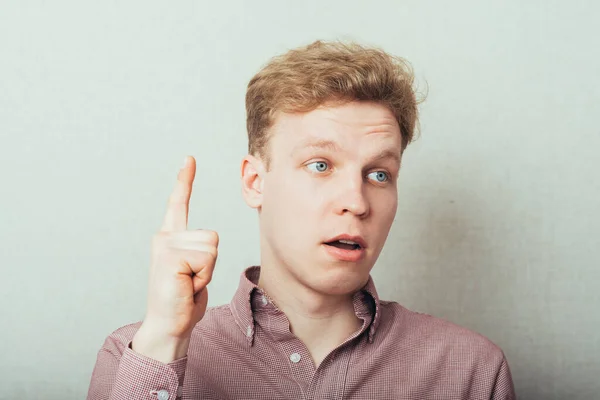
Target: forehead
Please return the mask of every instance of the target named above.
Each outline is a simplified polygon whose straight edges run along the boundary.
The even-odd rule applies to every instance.
[[[400,129],[393,113],[386,107],[377,103],[365,102],[351,102],[340,105],[325,105],[306,113],[281,113],[277,115],[271,130],[273,145],[280,147],[293,147],[312,146],[315,141],[322,143],[329,141],[343,143],[378,144],[400,148],[401,144]]]

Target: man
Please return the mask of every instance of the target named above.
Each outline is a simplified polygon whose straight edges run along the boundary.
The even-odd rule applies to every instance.
[[[161,230],[153,239],[146,317],[143,322],[120,328],[108,337],[99,353],[87,399],[441,399],[515,399],[510,371],[503,352],[485,337],[434,317],[409,311],[396,303],[379,300],[370,272],[384,244],[397,209],[397,180],[403,151],[411,140],[418,114],[411,73],[406,63],[379,50],[350,44],[316,42],[309,46],[293,50],[272,60],[249,83],[246,98],[249,151],[241,166],[243,195],[248,205],[259,212],[261,264],[242,273],[239,287],[230,304],[207,309],[208,285],[217,257],[218,233],[202,230],[187,230],[188,207],[196,167],[194,158],[187,156],[177,179]]]

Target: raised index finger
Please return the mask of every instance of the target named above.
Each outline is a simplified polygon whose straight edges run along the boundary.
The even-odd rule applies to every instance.
[[[182,231],[187,230],[187,226],[189,205],[196,168],[196,163],[194,157],[186,155],[184,163],[178,174],[176,184],[174,189],[168,200],[168,204],[161,231]]]

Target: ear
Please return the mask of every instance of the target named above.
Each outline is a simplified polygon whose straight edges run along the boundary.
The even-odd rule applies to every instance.
[[[251,208],[260,208],[262,205],[262,194],[264,182],[264,178],[266,171],[264,163],[262,160],[251,155],[246,155],[243,159],[241,165],[241,170],[242,192],[245,201]]]

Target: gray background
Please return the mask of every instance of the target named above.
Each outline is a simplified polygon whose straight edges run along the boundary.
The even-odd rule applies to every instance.
[[[600,399],[600,280],[599,197],[600,100],[599,3],[590,1],[327,1],[221,1],[0,2],[0,266],[1,270],[0,399],[79,399],[85,397],[96,354],[107,334],[120,326],[143,318],[150,239],[159,226],[183,155],[192,154],[199,160],[189,227],[217,230],[221,236],[220,256],[211,290],[211,305],[229,302],[243,268],[259,261],[256,214],[242,202],[238,168],[246,149],[244,99],[246,82],[271,56],[318,39],[354,39],[404,57],[413,64],[421,92],[430,91],[421,109],[421,138],[407,149],[399,185],[400,203],[396,221],[373,276],[383,298],[395,300],[412,309],[448,319],[486,335],[506,352],[520,399]]]

